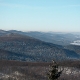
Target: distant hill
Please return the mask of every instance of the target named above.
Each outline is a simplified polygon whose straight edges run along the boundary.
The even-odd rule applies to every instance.
[[[68,49],[74,51],[78,54],[80,55],[80,45],[69,45],[64,47],[66,48],[64,49]]]
[[[0,49],[0,60],[19,60],[23,61],[25,57],[26,57],[28,56],[17,53],[5,50]]]
[[[60,45],[64,45],[62,46],[66,45],[70,45],[70,44],[75,42],[73,41],[77,41],[78,40],[79,42],[80,38],[80,33],[69,33],[55,32],[44,32],[32,31],[26,32],[14,30],[4,31],[5,30],[0,30],[0,36],[11,33],[17,33],[18,34],[30,36],[43,41],[55,44]]]
[[[54,32],[41,32],[35,31],[25,32],[13,30],[8,31],[11,32],[20,34],[27,35],[33,37],[37,39],[39,39],[43,41],[48,42],[55,44],[62,45],[70,45],[70,43],[74,43],[73,42],[80,39],[80,32],[79,34],[77,33],[78,34],[74,33],[68,33]]]
[[[31,61],[50,61],[54,59],[57,60],[61,60],[76,59],[80,59],[79,54],[78,54],[74,51],[72,51],[68,49],[64,49],[62,46],[46,42],[36,39],[32,37],[27,36],[22,34],[14,33],[8,33],[4,35],[1,35],[0,38],[0,49],[4,50],[9,51],[9,55],[8,52],[4,52],[6,53],[3,55],[2,54],[4,53],[1,53],[5,51],[0,52],[1,57],[5,56],[4,57],[3,59],[7,59],[14,60],[14,59],[16,60]]]
[[[0,28],[0,36],[4,35],[11,32],[8,31],[2,30],[1,30]]]
[[[75,40],[76,40],[75,36],[73,34],[69,33],[58,33],[54,32],[56,33],[52,32],[27,32],[26,34],[32,37],[34,37],[43,41],[49,42],[54,44],[63,45],[68,45]]]

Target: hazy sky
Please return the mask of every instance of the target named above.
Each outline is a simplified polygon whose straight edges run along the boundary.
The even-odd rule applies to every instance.
[[[80,32],[80,0],[0,0],[0,29],[9,30],[13,29],[16,30],[33,31],[56,31],[63,32],[67,31],[78,32],[76,31]]]

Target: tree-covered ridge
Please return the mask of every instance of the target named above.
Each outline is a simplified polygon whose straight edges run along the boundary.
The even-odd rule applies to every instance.
[[[32,61],[50,61],[54,59],[56,60],[60,60],[75,59],[79,59],[79,56],[76,52],[68,50],[63,48],[62,46],[50,43],[45,42],[31,37],[18,34],[14,33],[11,33],[7,35],[0,36],[0,49],[6,50],[17,54],[20,56],[14,56],[16,57],[20,60],[21,58],[21,60]]]

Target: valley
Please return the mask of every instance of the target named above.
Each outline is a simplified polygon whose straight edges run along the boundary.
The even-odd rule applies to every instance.
[[[12,33],[11,34],[9,30],[9,33],[7,30],[7,34],[4,34],[0,36],[0,49],[3,50],[8,51],[13,53],[10,54],[1,56],[1,58],[2,59],[13,60],[28,61],[33,61],[31,62],[37,61],[50,62],[48,61],[55,60],[57,61],[62,60],[79,60],[80,58],[80,54],[79,54],[73,50],[67,49],[69,48],[64,48],[64,46],[58,44],[54,44],[49,42],[45,42],[35,38],[28,35],[27,37],[27,35],[19,34],[18,32]],[[2,53],[0,53],[0,55],[2,55]]]
[[[77,40],[78,39],[79,41],[79,37],[76,38],[74,35],[74,34],[56,33],[51,33],[33,32],[25,32],[13,30],[7,31],[1,30],[0,33],[0,80],[48,80],[47,74],[49,71],[52,64],[52,60],[54,60],[58,63],[59,67],[59,71],[61,69],[63,69],[63,71],[59,79],[60,80],[79,80],[80,72],[80,46],[78,45],[71,45],[72,42]]]

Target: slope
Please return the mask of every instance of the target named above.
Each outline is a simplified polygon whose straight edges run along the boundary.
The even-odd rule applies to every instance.
[[[22,59],[20,60],[24,59],[22,60],[31,61],[51,61],[52,59],[59,60],[75,59],[79,59],[79,55],[73,51],[67,50],[68,49],[63,49],[62,46],[50,43],[45,42],[31,37],[18,34],[14,33],[10,33],[2,36],[0,36],[0,49],[2,49],[15,53],[19,53],[17,54],[22,55]],[[25,54],[25,58],[24,56]]]

